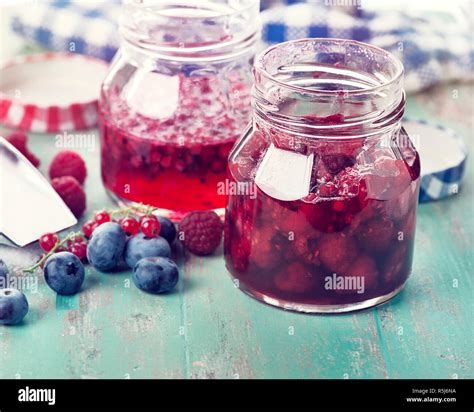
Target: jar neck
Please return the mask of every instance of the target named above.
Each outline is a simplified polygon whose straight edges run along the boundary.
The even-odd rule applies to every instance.
[[[403,88],[403,68],[400,62],[391,55],[381,49],[359,42],[327,39],[304,39],[280,44],[268,49],[257,58],[254,70],[255,82],[252,95],[255,124],[261,129],[271,128],[292,135],[317,138],[362,138],[389,133],[399,127],[405,105],[405,94]]]
[[[158,0],[127,0],[123,5],[120,31],[122,38],[122,48],[126,53],[153,59],[176,61],[187,63],[201,63],[234,60],[253,52],[260,36],[259,9],[259,0],[197,1],[193,2]]]

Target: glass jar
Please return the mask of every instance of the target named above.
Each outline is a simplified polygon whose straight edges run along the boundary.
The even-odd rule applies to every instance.
[[[144,0],[124,2],[120,28],[122,43],[102,87],[100,102],[101,162],[102,178],[108,192],[120,202],[140,202],[161,208],[163,214],[178,218],[184,212],[192,210],[223,209],[226,198],[217,194],[217,183],[225,179],[227,157],[235,141],[249,122],[251,115],[250,101],[251,75],[255,46],[259,36],[259,0],[168,1],[164,0]]]
[[[416,210],[420,179],[419,156],[400,123],[404,111],[403,66],[394,56],[379,48],[353,41],[330,39],[305,39],[279,44],[268,49],[257,58],[254,70],[255,84],[253,90],[253,124],[235,145],[229,157],[229,199],[226,211],[225,232],[225,253],[226,265],[239,288],[259,300],[286,309],[305,312],[343,312],[365,308],[387,301],[401,290],[411,271],[414,243]]]

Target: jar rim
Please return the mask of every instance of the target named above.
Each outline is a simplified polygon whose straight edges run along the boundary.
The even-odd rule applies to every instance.
[[[182,0],[124,0],[123,5],[132,5],[144,9],[153,6],[159,6],[180,5],[187,8],[194,5],[188,1]],[[244,3],[241,7],[224,7],[229,11],[220,13],[216,17],[231,16],[235,14],[244,12],[254,7],[261,2],[258,0],[239,0],[239,4]],[[172,15],[162,12],[168,9],[164,6],[162,10],[157,9],[152,10],[154,14],[160,14],[168,18],[174,18],[181,19],[183,15]],[[214,0],[206,0],[201,4],[205,4],[207,3],[216,5],[220,4]],[[213,17],[211,16],[185,16],[188,18],[194,18],[199,19]]]
[[[134,47],[162,58],[182,58],[190,61],[201,60],[209,60],[232,59],[252,49],[260,37],[259,0],[228,0],[224,1],[208,0],[201,0],[193,2],[181,0],[124,0],[120,20],[120,31],[122,39]],[[213,26],[226,28],[223,32],[215,31],[205,39],[191,38],[188,31],[193,30],[197,33],[202,30]],[[154,27],[160,27],[161,31],[156,31]],[[173,32],[170,36],[169,29]]]
[[[376,92],[381,89],[394,84],[400,81],[404,74],[404,68],[402,62],[395,56],[391,53],[377,46],[354,40],[331,38],[304,38],[302,39],[292,40],[276,44],[267,48],[256,57],[254,67],[256,73],[265,77],[270,81],[281,87],[309,95],[317,95],[334,96],[342,93],[348,96],[364,95]],[[265,65],[267,57],[277,50],[282,49],[291,45],[310,43],[332,43],[338,45],[347,44],[362,47],[370,50],[384,57],[392,64],[395,69],[394,74],[385,82],[376,85],[361,89],[339,89],[335,90],[319,89],[297,86],[278,79],[266,69]]]

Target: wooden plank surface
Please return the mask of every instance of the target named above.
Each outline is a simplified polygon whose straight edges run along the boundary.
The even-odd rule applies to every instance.
[[[0,378],[349,378],[472,378],[473,340],[472,265],[473,259],[473,163],[469,160],[462,192],[449,200],[420,205],[413,274],[403,292],[388,304],[359,313],[333,316],[314,316],[285,312],[259,303],[235,289],[225,269],[221,250],[214,257],[204,258],[178,254],[182,277],[176,292],[166,297],[143,294],[130,283],[130,273],[101,274],[88,267],[85,289],[75,297],[57,297],[45,284],[40,274],[38,293],[28,292],[31,310],[23,325],[0,328]],[[407,107],[408,115],[442,123],[464,135],[470,151],[473,146],[473,85],[444,85],[410,98]],[[89,215],[95,210],[112,205],[100,183],[98,143],[93,151],[77,149],[87,160],[89,175],[86,185]],[[31,149],[40,155],[44,173],[57,150],[53,135],[31,135]],[[0,256],[10,263],[28,263],[38,252],[37,246],[22,250],[0,247]]]

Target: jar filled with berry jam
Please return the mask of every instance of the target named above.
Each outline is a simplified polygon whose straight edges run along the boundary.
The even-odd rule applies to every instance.
[[[186,211],[221,209],[225,207],[225,197],[219,194],[217,185],[225,179],[228,153],[251,118],[250,89],[252,80],[251,71],[256,43],[259,37],[259,0],[213,0],[203,1],[131,0],[124,3],[120,28],[122,43],[102,87],[100,102],[101,154],[102,179],[108,192],[120,202],[140,202],[159,207],[163,213],[178,217]]]
[[[239,288],[259,300],[289,310],[319,313],[342,312],[366,308],[387,301],[401,290],[411,271],[414,243],[416,211],[420,179],[420,158],[400,123],[404,111],[403,66],[395,57],[382,49],[358,42],[332,39],[305,39],[280,44],[266,50],[256,60],[254,71],[255,83],[252,94],[253,124],[235,145],[229,157],[229,199],[226,211],[225,234],[225,257],[227,267]]]

